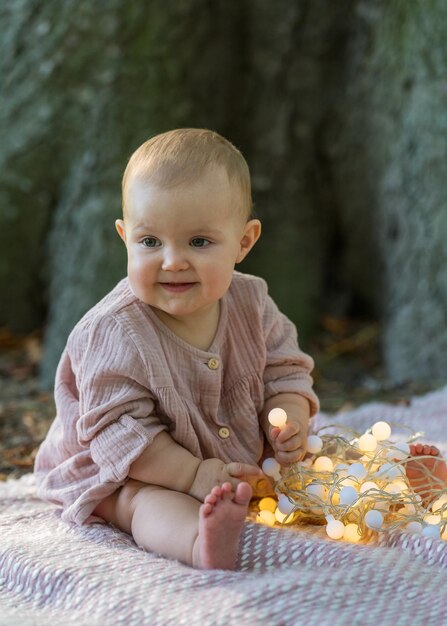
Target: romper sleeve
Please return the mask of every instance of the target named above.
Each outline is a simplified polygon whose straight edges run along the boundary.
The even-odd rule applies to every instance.
[[[143,359],[132,337],[112,317],[91,328],[80,350],[79,366],[76,372],[77,385],[79,394],[79,419],[77,423],[77,433],[79,444],[90,449],[93,461],[100,467],[100,482],[121,482],[126,479],[131,465],[141,454],[159,432],[168,428],[154,413],[154,398],[148,387],[149,376]]]
[[[280,393],[296,393],[308,398],[310,405],[310,416],[315,415],[319,409],[319,401],[312,388],[313,380],[310,374],[314,366],[314,360],[299,348],[296,327],[278,308],[270,296],[267,293],[263,315],[263,326],[267,353],[264,374],[264,396],[266,400]]]

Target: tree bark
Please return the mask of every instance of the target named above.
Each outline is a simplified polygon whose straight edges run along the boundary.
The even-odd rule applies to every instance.
[[[1,323],[25,332],[46,323],[42,382],[51,387],[55,367],[69,332],[78,319],[125,274],[125,251],[114,230],[114,220],[120,216],[120,180],[129,155],[151,135],[174,127],[193,126],[215,128],[241,148],[251,167],[256,212],[263,222],[264,235],[241,269],[265,276],[279,305],[297,324],[304,344],[315,328],[321,309],[344,315],[366,312],[383,318],[383,354],[391,379],[445,377],[447,353],[447,294],[446,127],[447,123],[445,86],[447,7],[442,0],[337,0],[240,0],[173,0],[41,3],[25,0],[0,8],[3,37],[0,45],[3,94],[0,109],[0,244],[3,250],[0,265]]]
[[[332,118],[331,130],[326,135],[326,151],[337,186],[342,228],[345,238],[344,253],[353,291],[378,310],[382,320],[382,348],[386,370],[395,383],[410,379],[444,379],[447,368],[447,217],[446,196],[447,166],[447,93],[445,75],[447,60],[447,5],[441,0],[403,2],[396,0],[392,2],[361,0],[357,4],[353,18],[342,88],[339,93],[338,114]]]

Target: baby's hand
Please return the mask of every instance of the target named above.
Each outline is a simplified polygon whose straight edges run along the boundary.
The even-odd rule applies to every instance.
[[[193,483],[188,494],[203,502],[204,498],[209,494],[214,486],[222,485],[225,482],[229,482],[234,490],[241,481],[246,481],[252,483],[253,479],[257,480],[265,478],[261,470],[258,466],[234,462],[227,464],[217,458],[213,458],[202,461],[199,466]]]
[[[286,425],[282,428],[275,427],[270,430],[270,437],[276,460],[283,466],[288,465],[303,459],[305,454],[305,443],[307,439],[307,433],[301,424],[288,420]]]

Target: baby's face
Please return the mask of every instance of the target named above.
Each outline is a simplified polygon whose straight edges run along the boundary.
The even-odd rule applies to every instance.
[[[209,312],[229,288],[235,264],[243,259],[256,241],[260,233],[260,224],[258,220],[245,221],[241,215],[239,190],[231,184],[224,169],[218,167],[209,170],[196,182],[171,188],[161,188],[142,181],[133,181],[128,191],[125,221],[117,220],[117,229],[126,244],[128,255],[128,275],[132,289],[139,299],[173,317],[195,316],[200,321],[200,314]]]

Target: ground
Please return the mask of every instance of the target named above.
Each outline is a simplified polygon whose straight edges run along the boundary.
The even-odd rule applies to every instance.
[[[380,400],[395,403],[408,403],[411,397],[442,386],[446,381],[433,381],[429,383],[408,382],[398,386],[389,383],[380,364],[379,345],[379,330],[376,324],[365,321],[338,319],[327,316],[322,319],[320,332],[307,350],[315,357],[316,367],[314,372],[315,388],[320,398],[323,412],[337,413],[369,401]],[[54,404],[51,391],[44,391],[39,388],[38,371],[41,354],[41,336],[38,332],[24,336],[17,336],[4,329],[0,329],[0,481],[10,477],[16,478],[32,470],[35,454],[49,427],[54,415]]]

